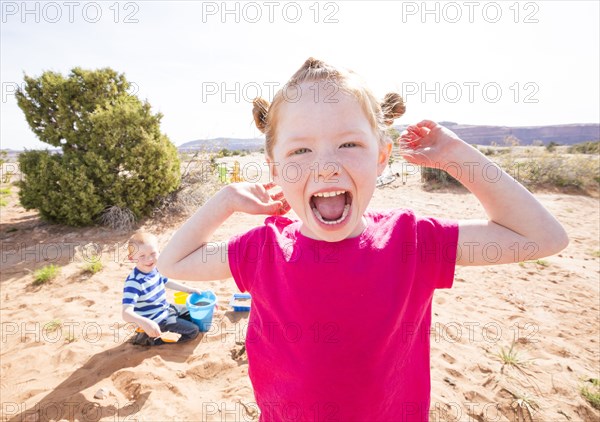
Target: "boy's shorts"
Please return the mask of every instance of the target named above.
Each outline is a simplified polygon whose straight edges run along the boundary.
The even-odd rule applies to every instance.
[[[185,305],[170,304],[169,309],[169,314],[166,319],[162,320],[158,325],[162,328],[166,326],[176,324],[178,318],[188,321],[191,321],[190,313]],[[137,332],[133,338],[132,343],[137,345],[152,346],[160,345],[166,343],[160,338],[151,338],[144,331],[140,332]],[[195,335],[193,335],[194,339]]]

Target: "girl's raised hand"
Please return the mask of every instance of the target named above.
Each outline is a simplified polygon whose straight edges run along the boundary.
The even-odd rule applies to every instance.
[[[433,167],[446,164],[452,160],[452,153],[458,148],[467,144],[458,137],[455,133],[431,120],[423,120],[415,125],[411,125],[403,132],[398,140],[402,156],[409,162],[413,164],[429,167]]]
[[[227,186],[228,200],[232,212],[243,212],[256,215],[264,214],[271,215],[283,215],[289,211],[290,207],[283,195],[283,192],[272,194],[268,191],[274,188],[276,184],[271,182],[266,184],[242,182],[243,183],[233,183]]]

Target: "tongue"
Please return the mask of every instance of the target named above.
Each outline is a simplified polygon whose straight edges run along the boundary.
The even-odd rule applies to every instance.
[[[342,216],[344,209],[346,200],[345,199],[345,195],[337,195],[333,197],[313,197],[313,202],[320,214],[324,219],[333,221],[338,219]]]

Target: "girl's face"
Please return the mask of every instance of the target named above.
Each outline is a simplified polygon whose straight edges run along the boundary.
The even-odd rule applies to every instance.
[[[302,221],[301,233],[311,238],[333,242],[360,235],[366,226],[363,216],[373,194],[377,177],[384,169],[387,163],[391,147],[385,148],[381,146],[360,105],[354,97],[340,91],[334,92],[332,84],[301,83],[298,91],[302,94],[297,102],[284,101],[279,108],[275,143],[269,164],[274,181],[281,187],[288,203]]]

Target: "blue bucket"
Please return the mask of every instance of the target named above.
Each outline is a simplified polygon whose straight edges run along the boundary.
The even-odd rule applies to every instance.
[[[211,325],[213,314],[217,299],[215,294],[211,291],[204,291],[199,294],[195,293],[188,296],[186,300],[186,306],[190,314],[192,322],[199,326],[201,332],[205,332],[209,330]]]

